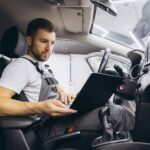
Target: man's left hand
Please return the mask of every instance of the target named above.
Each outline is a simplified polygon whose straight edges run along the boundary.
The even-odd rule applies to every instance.
[[[67,105],[68,104],[72,103],[74,101],[75,97],[76,96],[70,95],[66,94],[68,93],[62,92],[58,95],[60,96],[60,101]]]

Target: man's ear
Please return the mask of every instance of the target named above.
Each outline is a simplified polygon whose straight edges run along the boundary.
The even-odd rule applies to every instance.
[[[29,47],[30,46],[32,45],[32,37],[30,36],[26,36],[26,40]]]

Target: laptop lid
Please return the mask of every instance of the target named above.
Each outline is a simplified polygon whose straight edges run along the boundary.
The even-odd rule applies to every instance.
[[[76,98],[72,104],[71,104],[70,108],[72,108],[77,110],[80,112],[82,112],[94,109],[105,105],[108,101],[111,96],[115,91],[117,88],[121,83],[124,78],[119,76],[115,76],[106,74],[96,73],[92,73],[89,77],[84,85],[78,94]]]

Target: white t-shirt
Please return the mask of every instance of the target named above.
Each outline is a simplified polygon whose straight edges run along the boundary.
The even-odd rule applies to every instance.
[[[7,66],[4,71],[0,80],[0,86],[7,88],[17,93],[18,95],[23,90],[25,94],[29,101],[34,102],[35,102],[39,100],[39,96],[42,82],[41,74],[37,71],[35,66],[29,61],[23,58],[19,58],[15,60],[8,65]],[[35,62],[31,57],[26,55],[25,57],[26,57]]]

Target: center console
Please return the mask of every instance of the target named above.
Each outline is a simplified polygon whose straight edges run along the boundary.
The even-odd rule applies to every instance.
[[[92,142],[91,146],[92,150],[99,150],[102,146],[107,145],[109,145],[117,143],[123,143],[128,142],[128,143],[132,141],[131,138],[130,133],[125,131],[120,131],[122,132],[116,132],[114,135],[114,136],[112,140],[108,141],[102,136],[98,137]]]
[[[97,137],[95,140],[94,139],[91,145],[91,149],[94,150],[101,150],[101,147],[103,147],[114,144],[123,143],[128,143],[132,141],[131,138],[131,136],[129,132],[127,131],[116,131],[113,127],[113,126],[109,120],[108,122],[108,118],[110,111],[109,113],[109,109],[107,106],[103,108],[99,114],[100,115],[100,119],[103,124],[103,129],[102,129],[103,131],[102,136]]]

